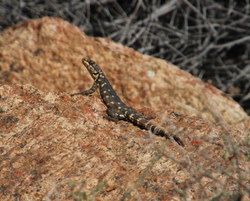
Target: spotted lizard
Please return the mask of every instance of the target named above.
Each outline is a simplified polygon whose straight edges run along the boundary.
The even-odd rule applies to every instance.
[[[80,95],[89,95],[95,92],[95,91],[99,91],[100,97],[101,95],[102,100],[107,107],[107,112],[108,116],[107,117],[108,119],[117,123],[120,120],[124,120],[130,122],[139,127],[150,131],[154,134],[160,136],[170,139],[169,134],[164,130],[156,125],[151,123],[142,116],[134,109],[131,107],[129,107],[124,103],[122,101],[116,93],[101,69],[94,61],[86,59],[82,59],[82,63],[87,69],[94,80],[94,84],[90,89],[80,93],[71,94],[71,96]],[[180,139],[180,138],[176,136],[172,136],[173,138],[179,145],[184,146],[184,143]]]

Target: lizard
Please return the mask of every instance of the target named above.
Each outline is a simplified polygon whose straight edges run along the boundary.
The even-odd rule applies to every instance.
[[[120,120],[124,120],[132,123],[142,129],[150,130],[153,134],[164,137],[167,139],[170,139],[168,132],[154,124],[150,123],[146,118],[139,114],[136,110],[131,107],[128,107],[119,97],[104,74],[101,68],[92,60],[87,59],[83,58],[82,61],[83,65],[86,67],[94,81],[94,83],[90,89],[79,93],[71,94],[71,97],[77,95],[89,95],[97,91],[98,91],[104,104],[106,105],[107,109],[107,115],[108,113],[107,119],[115,122],[116,124]],[[184,144],[178,136],[174,135],[173,138],[180,146],[184,146]]]

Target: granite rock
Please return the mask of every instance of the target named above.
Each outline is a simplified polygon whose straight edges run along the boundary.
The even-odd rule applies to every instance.
[[[74,200],[78,199],[107,200],[209,200],[213,199],[222,200],[250,200],[249,179],[249,154],[250,150],[249,129],[249,118],[238,104],[213,87],[200,81],[167,62],[144,55],[107,39],[88,37],[79,29],[60,19],[46,18],[23,22],[6,30],[0,38],[0,64],[1,68],[0,87],[0,200]],[[141,129],[128,122],[120,121],[117,124],[106,119],[105,107],[98,95],[69,97],[71,93],[88,89],[94,83],[80,61],[83,57],[95,60],[102,68],[123,101],[146,116],[155,116],[150,121],[165,128],[169,133],[176,134],[183,140],[185,147],[180,147],[175,141],[156,136],[149,132]]]

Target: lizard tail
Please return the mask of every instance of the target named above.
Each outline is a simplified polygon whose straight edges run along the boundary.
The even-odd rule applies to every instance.
[[[164,137],[167,139],[170,139],[169,134],[167,133],[168,132],[159,127],[151,123],[147,123],[147,125],[145,125],[147,130],[149,130],[154,134],[159,136]],[[178,136],[174,135],[175,136],[172,136],[175,141],[181,146],[184,147],[184,144]]]
[[[150,131],[154,134],[158,136],[165,137],[166,139],[170,139],[169,134],[168,132],[161,128],[156,125],[149,122],[144,118],[139,115],[139,114],[136,113],[132,115],[130,114],[128,114],[127,117],[132,123],[138,126],[143,129],[149,130]],[[182,142],[180,138],[175,135],[173,136],[171,135],[173,138],[179,145],[184,147],[184,143]]]

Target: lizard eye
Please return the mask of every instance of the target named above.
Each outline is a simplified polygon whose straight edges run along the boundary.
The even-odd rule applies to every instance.
[[[98,75],[98,72],[94,72],[96,73],[93,73],[93,75]]]

